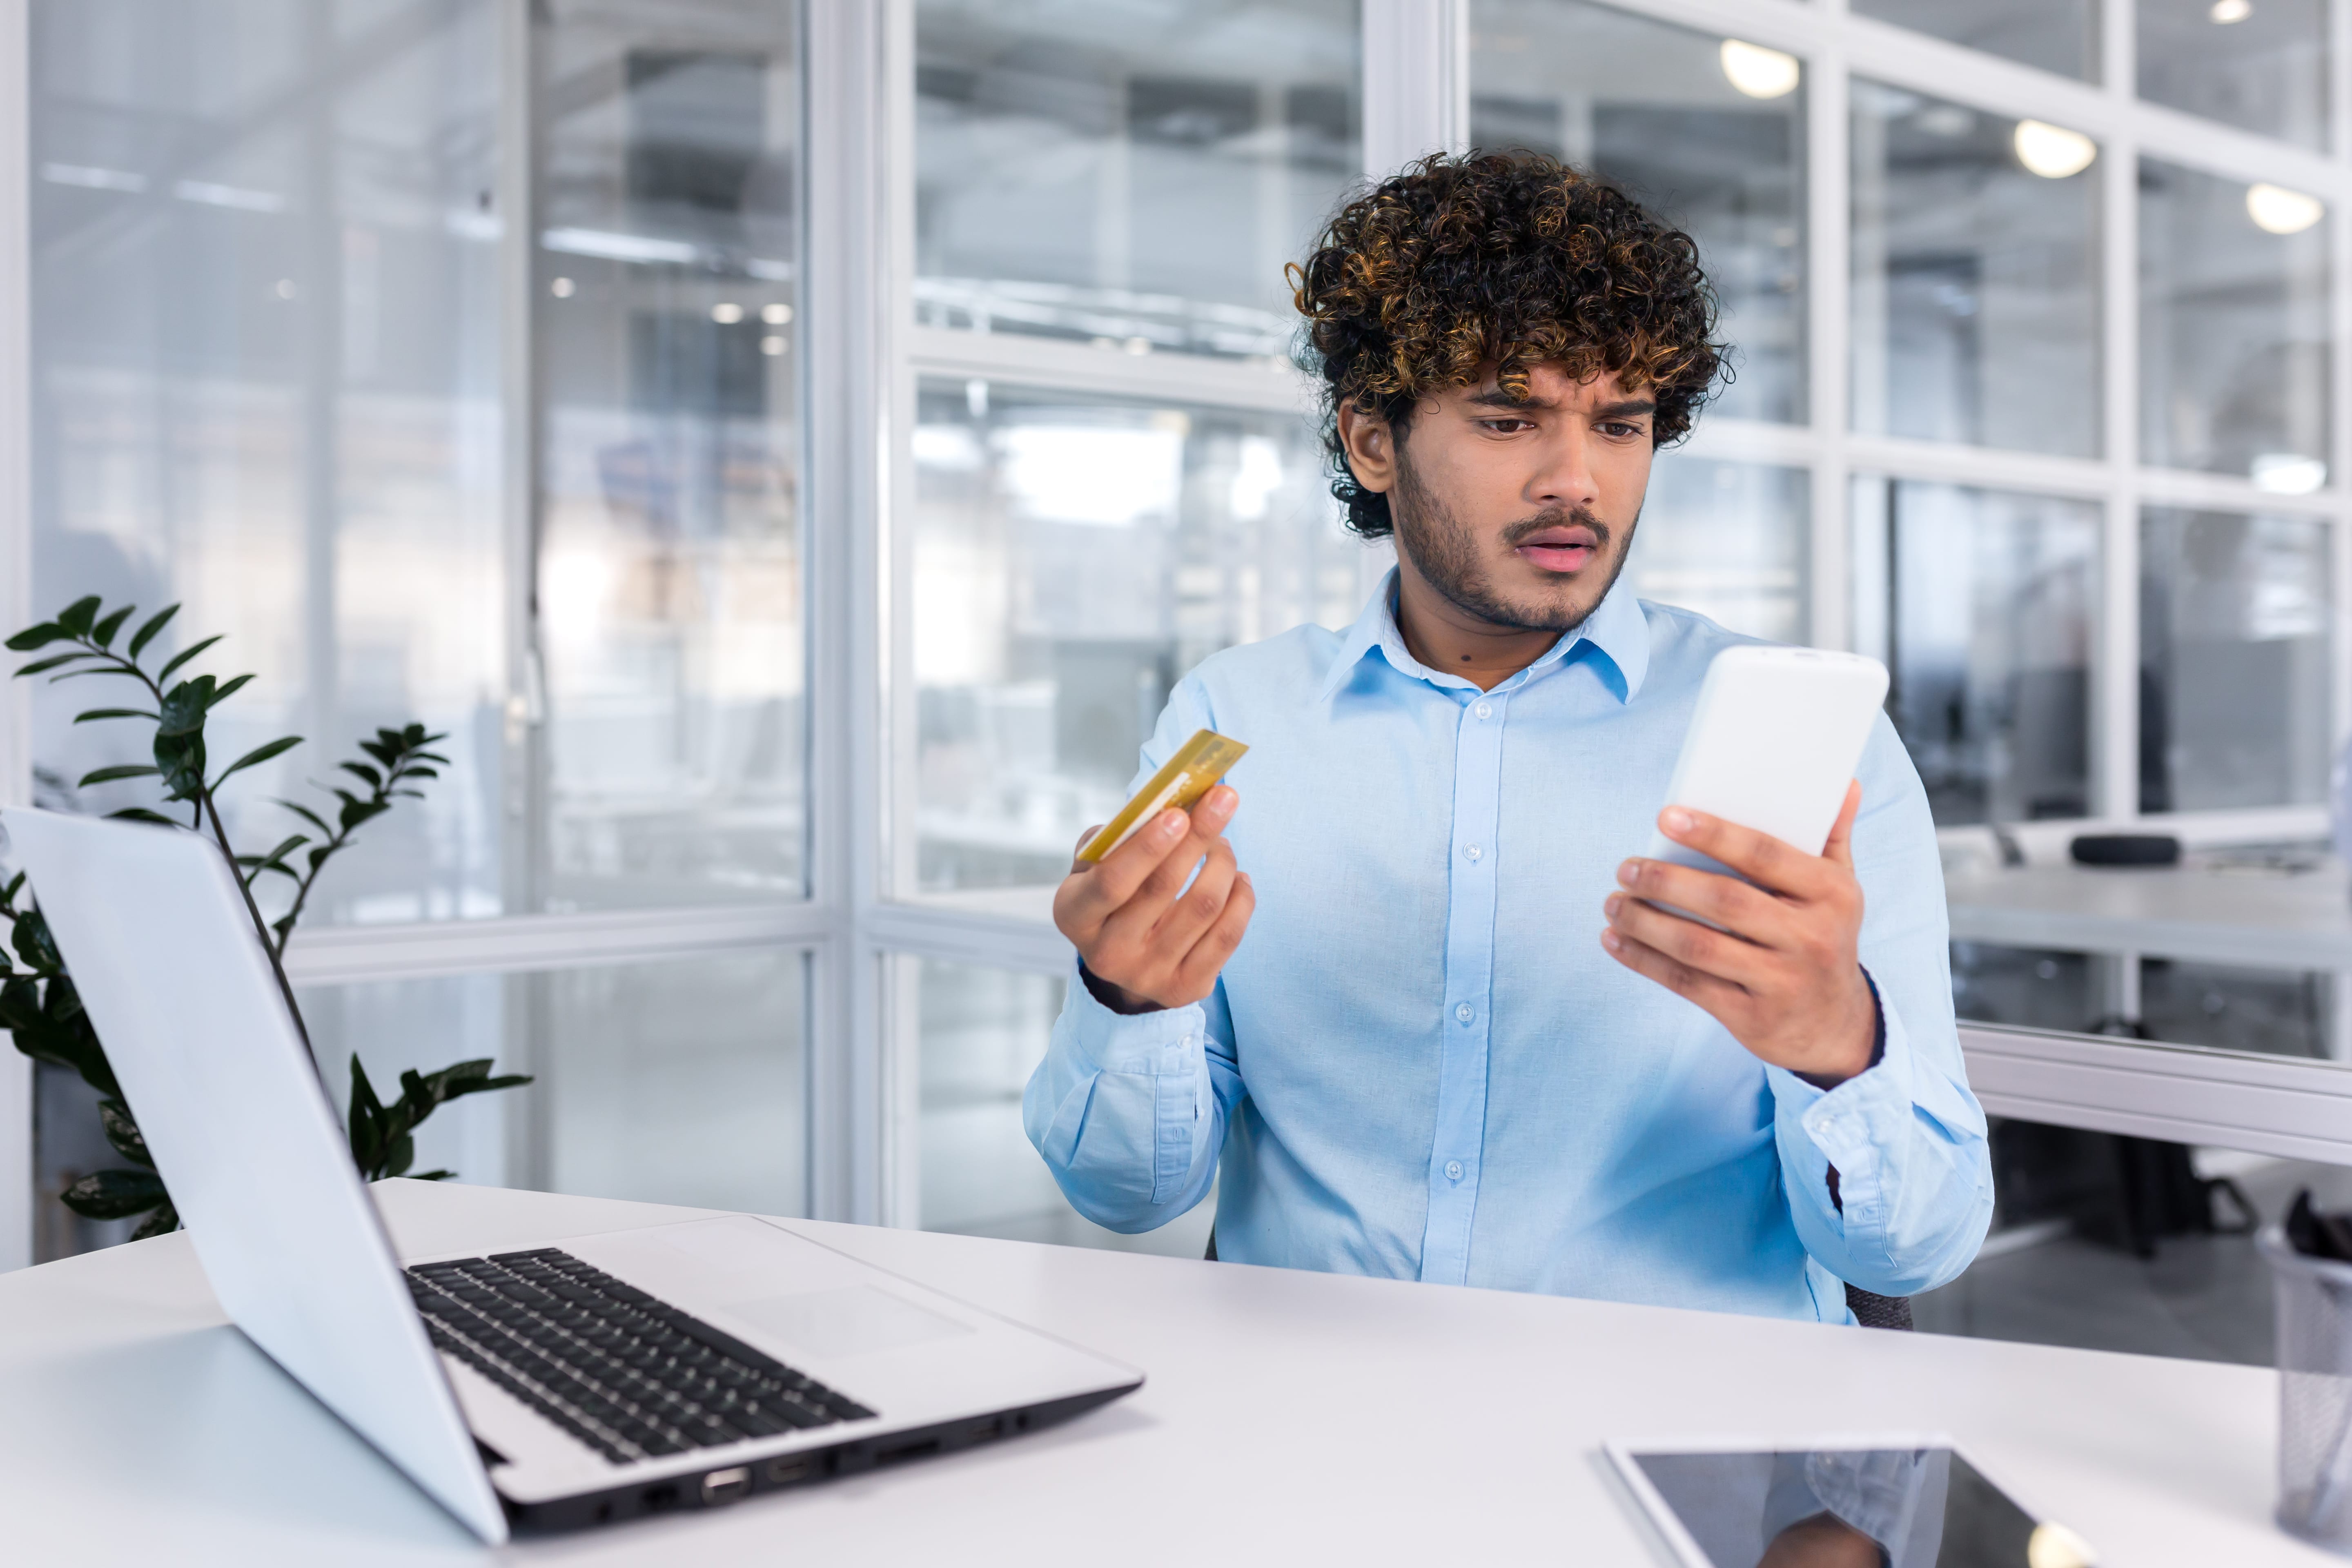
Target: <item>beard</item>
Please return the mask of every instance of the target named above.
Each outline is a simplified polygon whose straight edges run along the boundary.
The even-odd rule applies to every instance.
[[[1588,604],[1538,599],[1522,605],[1507,601],[1496,587],[1482,559],[1477,538],[1422,480],[1399,443],[1397,490],[1391,499],[1391,512],[1397,549],[1442,596],[1468,615],[1503,629],[1565,633],[1576,630],[1607,595],[1622,571],[1638,513],[1622,534],[1584,508],[1552,508],[1506,526],[1501,537],[1508,548],[1547,529],[1578,524],[1594,532],[1596,560],[1606,563],[1607,578]]]

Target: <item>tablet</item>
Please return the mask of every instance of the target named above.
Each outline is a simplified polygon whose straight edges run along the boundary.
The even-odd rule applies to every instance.
[[[1607,1445],[1609,1458],[1684,1568],[2095,1568],[2098,1559],[2087,1542],[2063,1524],[2038,1514],[1945,1438],[1892,1435],[1875,1439],[1805,1446],[1672,1443]]]

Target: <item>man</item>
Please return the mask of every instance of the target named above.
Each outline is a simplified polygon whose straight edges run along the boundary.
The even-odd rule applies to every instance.
[[[1081,963],[1024,1106],[1027,1131],[1077,1210],[1121,1232],[1162,1226],[1218,1184],[1215,1248],[1226,1259],[1850,1322],[1843,1285],[1905,1296],[1955,1278],[1983,1239],[1992,1195],[1982,1113],[1966,1085],[1950,1004],[1940,865],[1925,794],[1889,724],[1879,721],[1825,853],[1816,857],[1701,815],[1658,810],[1709,658],[1740,640],[1693,613],[1636,601],[1619,582],[1657,445],[1684,435],[1719,368],[1710,294],[1692,246],[1614,190],[1547,158],[1430,158],[1344,207],[1293,282],[1323,378],[1337,493],[1359,533],[1394,536],[1399,566],[1348,632],[1306,627],[1207,659],[1178,686],[1142,758],[1146,775],[1198,727],[1217,728],[1254,749],[1189,816],[1171,810],[1058,889],[1055,915]],[[1751,877],[1759,886],[1639,858],[1653,825]],[[1724,932],[1663,912],[1651,900],[1708,915]]]

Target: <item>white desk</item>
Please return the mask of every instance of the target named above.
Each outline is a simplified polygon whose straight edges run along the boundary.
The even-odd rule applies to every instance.
[[[455,1564],[486,1563],[927,1564],[1188,1563],[1638,1564],[1664,1562],[1595,1451],[1606,1436],[1947,1430],[2021,1480],[2120,1565],[2336,1563],[2271,1527],[2276,1380],[2259,1370],[798,1222],[831,1245],[1141,1365],[1150,1379],[1139,1394],[1061,1428],[945,1458],[692,1515],[485,1551],[226,1327],[182,1236],[0,1277],[0,1559],[14,1563]],[[399,1245],[413,1251],[507,1247],[578,1231],[658,1223],[690,1210],[394,1181],[378,1189]]]
[[[2094,953],[2124,953],[2276,969],[2352,971],[2352,899],[2345,866],[2331,858],[2315,870],[2287,875],[2219,865],[2193,856],[2188,864],[2172,868],[2091,868],[2069,864],[1984,869],[1953,874],[1946,880],[1953,936],[1958,940]]]

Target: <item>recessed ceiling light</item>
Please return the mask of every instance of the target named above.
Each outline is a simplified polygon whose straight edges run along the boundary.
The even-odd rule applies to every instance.
[[[744,313],[741,304],[731,302],[721,302],[713,305],[710,310],[710,319],[718,324],[734,324],[742,321]]]
[[[2248,187],[2244,203],[2249,216],[2258,227],[2274,235],[2288,236],[2299,233],[2316,224],[2325,213],[2324,204],[2315,197],[2267,183],[2256,183]]]
[[[1719,47],[1719,62],[1725,77],[1737,90],[1748,97],[1762,100],[1779,99],[1794,90],[1801,81],[1801,67],[1794,55],[1735,39],[1725,39]]]
[[[2032,174],[2048,179],[2068,178],[2089,167],[2097,155],[2097,145],[2087,134],[2030,119],[2018,121],[2013,133],[2013,147],[2021,164]]]
[[[2251,0],[2215,0],[2209,11],[2210,19],[2217,25],[2230,25],[2243,21],[2251,16],[2252,9]]]

